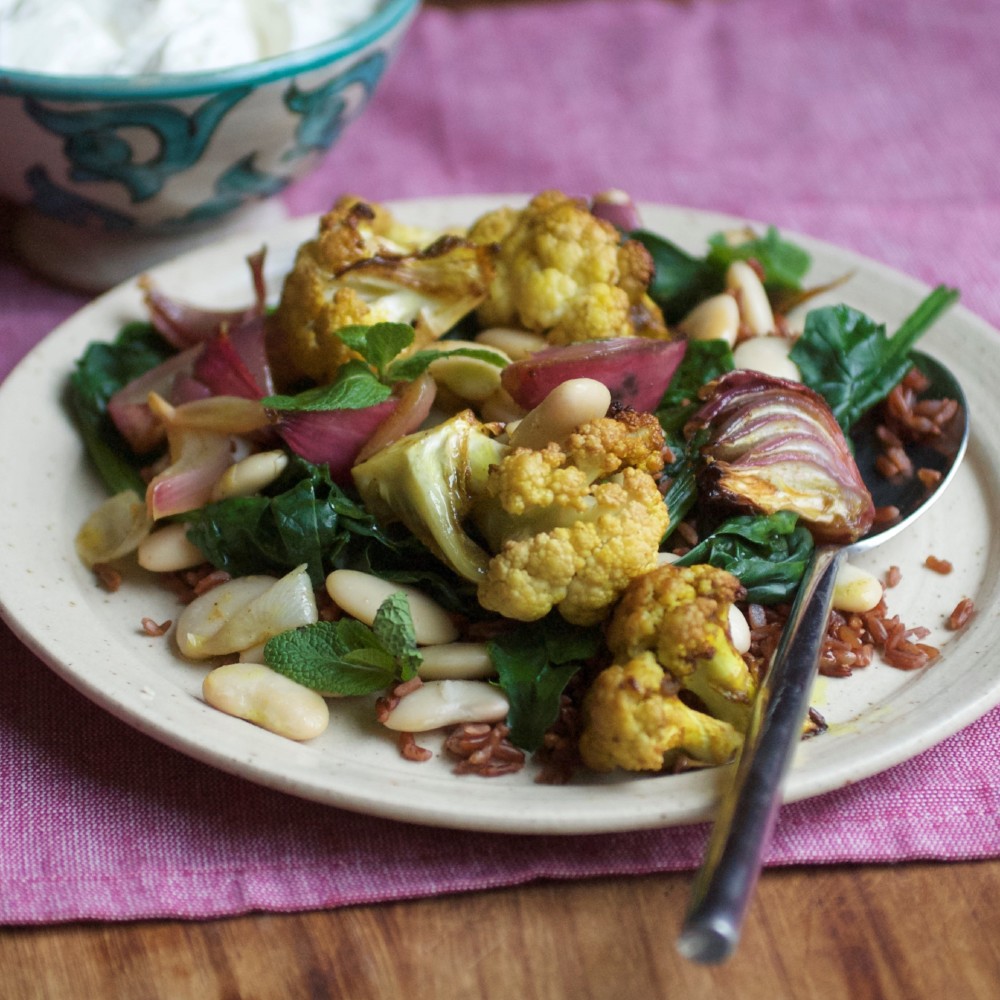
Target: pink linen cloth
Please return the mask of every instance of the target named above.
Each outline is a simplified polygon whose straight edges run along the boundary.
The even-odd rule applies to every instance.
[[[364,118],[347,132],[318,172],[285,194],[293,213],[317,212],[346,190],[376,199],[486,192],[527,192],[556,187],[582,194],[619,186],[641,199],[730,212],[839,243],[925,280],[959,286],[965,306],[1000,327],[1000,14],[993,0],[926,5],[917,0],[824,0],[798,5],[777,0],[671,3],[660,0],[573,0],[424,9]],[[705,824],[619,835],[510,837],[431,830],[315,805],[227,776],[152,741],[85,701],[0,624],[0,923],[198,916],[318,908],[510,885],[534,879],[633,874],[695,867],[704,847]],[[768,857],[770,865],[997,857],[1000,849],[1000,708],[938,746],[874,778],[783,809]],[[0,247],[0,377],[85,298],[34,279]]]

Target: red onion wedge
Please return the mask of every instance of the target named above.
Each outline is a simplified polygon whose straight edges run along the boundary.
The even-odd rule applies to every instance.
[[[710,435],[701,450],[703,463],[697,479],[701,506],[721,518],[736,513],[773,513],[783,509],[797,512],[818,542],[849,544],[864,535],[874,522],[874,504],[839,425],[824,399],[803,384],[748,370],[736,370],[712,381],[701,392],[705,401],[684,430],[689,437],[703,428]]]
[[[151,391],[167,399],[174,399],[173,388],[178,381],[186,382],[190,377],[197,357],[202,349],[201,344],[175,355],[128,383],[112,395],[108,402],[107,413],[134,453],[138,455],[145,455],[161,444],[164,438],[163,426],[151,412],[147,402]]]
[[[613,402],[641,411],[655,410],[685,353],[686,342],[629,337],[587,342],[547,348],[529,357],[511,364],[504,369],[501,378],[502,386],[521,407],[532,410],[558,385],[570,379],[589,378],[602,382],[610,390]]]
[[[381,424],[393,414],[399,404],[398,398],[392,397],[376,405],[354,410],[345,409],[314,411],[269,411],[279,434],[291,450],[313,464],[327,464],[333,481],[343,484],[350,482],[350,470],[363,446]]]
[[[266,292],[263,270],[265,253],[263,249],[246,258],[251,272],[255,302],[250,306],[242,309],[221,311],[205,309],[167,295],[154,286],[148,276],[142,276],[139,280],[150,321],[164,339],[179,350],[204,342],[223,329],[233,330],[264,315],[266,304]]]

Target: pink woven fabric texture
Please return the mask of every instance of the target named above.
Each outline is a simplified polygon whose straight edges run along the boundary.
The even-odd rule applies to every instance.
[[[928,4],[915,0],[823,0],[797,5],[779,0],[572,0],[424,9],[364,118],[347,132],[320,170],[285,195],[293,213],[317,212],[346,190],[376,199],[489,192],[528,192],[554,186],[579,194],[620,186],[639,199],[731,212],[844,245],[925,281],[959,286],[965,306],[1000,327],[1000,6],[991,0]],[[699,862],[707,827],[701,825],[612,836],[519,837],[443,832],[357,815],[299,800],[214,771],[137,733],[80,697],[0,625],[0,922],[17,923],[172,916],[193,918],[260,910],[309,909],[510,885],[538,878],[564,879],[691,868]],[[924,754],[854,786],[783,808],[769,864],[993,857],[1000,854],[1000,708]],[[31,277],[0,246],[0,375],[5,375],[36,341],[86,301]]]

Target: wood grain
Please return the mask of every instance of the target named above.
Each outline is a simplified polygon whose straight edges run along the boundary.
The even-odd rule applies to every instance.
[[[738,954],[722,967],[698,967],[678,957],[672,944],[687,901],[690,874],[567,883],[541,883],[513,889],[302,914],[261,915],[202,922],[159,921],[0,930],[0,994],[7,1000],[90,998],[116,1000],[261,1000],[265,998],[446,1000],[455,996],[492,1000],[610,1000],[616,998],[763,1000],[995,1000],[1000,991],[1000,861],[772,870],[762,877]]]

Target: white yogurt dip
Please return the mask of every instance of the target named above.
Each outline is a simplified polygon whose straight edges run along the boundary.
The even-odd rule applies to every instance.
[[[155,0],[0,0],[0,68],[63,75],[105,74],[112,75],[179,73],[216,69],[251,62],[313,45],[339,35],[365,20],[381,6],[384,0]]]

